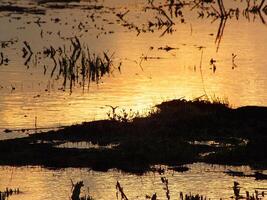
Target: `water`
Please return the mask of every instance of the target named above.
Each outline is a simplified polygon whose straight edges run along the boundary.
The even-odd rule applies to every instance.
[[[46,129],[88,121],[106,118],[111,106],[119,106],[118,111],[123,109],[147,113],[152,106],[165,100],[184,97],[190,99],[206,94],[228,100],[233,107],[248,105],[267,106],[267,75],[266,60],[267,28],[262,19],[267,20],[266,14],[261,11],[261,15],[249,13],[249,18],[242,14],[246,6],[246,2],[232,1],[224,1],[226,9],[239,7],[240,12],[238,21],[235,16],[227,19],[220,43],[216,42],[216,36],[220,26],[220,19],[215,19],[204,11],[204,18],[200,17],[202,10],[191,5],[182,9],[182,16],[172,19],[175,24],[166,32],[166,26],[159,27],[153,26],[148,28],[149,22],[156,23],[158,18],[166,22],[166,18],[155,10],[143,10],[148,5],[146,0],[124,1],[115,0],[91,1],[84,1],[68,4],[68,7],[63,9],[55,8],[55,4],[37,4],[38,1],[28,0],[1,0],[0,5],[0,106],[0,139],[28,136],[26,131],[13,131],[24,129]],[[165,199],[163,187],[158,174],[149,173],[143,176],[124,174],[116,171],[102,172],[95,172],[84,169],[49,170],[41,168],[23,168],[0,167],[0,190],[19,187],[23,193],[11,199],[68,199],[70,195],[71,183],[70,179],[77,181],[82,179],[90,190],[90,194],[97,199],[116,199],[115,183],[119,179],[129,199],[144,199],[146,195],[151,195],[156,192],[161,199]],[[199,193],[215,199],[222,197],[227,200],[232,194],[233,181],[239,181],[243,191],[248,190],[252,192],[257,188],[267,188],[267,181],[255,181],[252,177],[232,178],[222,172],[230,168],[252,173],[248,167],[239,168],[193,164],[189,172],[181,173],[169,171],[164,175],[169,179],[171,196],[177,200],[180,191],[186,192]],[[74,36],[78,37],[83,49],[89,48],[91,55],[95,54],[103,58],[103,51],[112,57],[113,64],[110,73],[104,73],[98,83],[91,81],[89,87],[87,80],[83,88],[80,78],[71,90],[69,83],[63,88],[63,77],[58,75],[59,66],[58,61],[60,57],[58,51],[56,55],[57,67],[52,77],[54,63],[52,59],[44,56],[43,51],[51,46],[55,49],[64,48],[70,58],[73,47],[69,38]],[[30,11],[26,9],[21,13],[1,10],[8,2],[12,5],[31,9]],[[25,47],[24,40],[29,44],[33,54],[30,58],[30,51]],[[34,10],[43,11],[42,15],[33,14]],[[92,6],[105,6],[100,9],[92,9]],[[131,10],[120,19],[117,14],[123,14]],[[209,61],[215,60],[216,69]],[[2,132],[10,128],[13,132]],[[174,47],[169,51],[165,50],[169,47]],[[80,59],[77,63],[81,68]],[[169,16],[168,9],[164,8]],[[214,7],[218,10],[216,3]],[[26,54],[22,49],[26,49]]]
[[[229,199],[233,194],[233,182],[236,181],[240,183],[241,187],[241,194],[244,195],[246,190],[252,192],[256,189],[261,192],[267,189],[267,181],[256,181],[251,177],[246,178],[238,177],[231,177],[222,172],[230,169],[239,170],[249,174],[253,172],[249,167],[237,167],[210,165],[200,163],[187,166],[191,168],[189,172],[180,173],[169,170],[163,175],[156,173],[148,173],[142,176],[127,174],[112,170],[105,172],[97,172],[86,169],[77,169],[51,170],[40,168],[25,167],[19,168],[5,167],[1,167],[0,174],[1,181],[0,184],[0,190],[4,190],[6,187],[15,188],[19,187],[22,194],[12,196],[12,200],[21,199],[19,200],[30,199],[39,200],[52,199],[59,200],[64,199],[68,199],[71,193],[71,179],[74,183],[83,179],[85,187],[84,186],[82,193],[87,195],[89,187],[89,194],[96,199],[104,199],[102,200],[116,199],[116,190],[115,185],[118,180],[123,188],[125,193],[129,199],[145,199],[146,195],[152,196],[155,192],[160,199],[165,199],[166,195],[163,189],[164,186],[161,182],[161,177],[165,177],[168,179],[171,199],[179,199],[179,192],[205,195],[212,199],[220,199],[218,198]],[[256,188],[261,188],[260,190]]]
[[[0,66],[0,116],[0,130],[9,129],[38,128],[47,128],[73,124],[107,117],[106,113],[111,109],[105,105],[119,106],[119,109],[131,109],[145,112],[152,106],[165,100],[183,97],[190,99],[206,94],[227,99],[233,107],[245,105],[267,105],[266,62],[265,55],[267,38],[265,26],[258,15],[253,16],[250,12],[249,19],[243,16],[241,11],[246,7],[245,3],[226,1],[226,8],[240,8],[239,21],[234,17],[227,19],[223,35],[218,49],[218,45],[215,41],[221,19],[215,20],[211,17],[199,18],[200,9],[187,6],[182,9],[183,17],[173,18],[172,33],[166,33],[162,36],[167,27],[155,28],[153,33],[148,31],[148,22],[157,23],[156,17],[167,20],[156,11],[143,9],[148,5],[146,1],[110,1],[73,3],[76,7],[61,9],[48,8],[47,4],[37,5],[35,1],[13,1],[14,5],[29,7],[45,11],[45,15],[39,15],[28,13],[0,12],[0,41],[14,41],[6,47],[0,49],[3,54],[3,59],[7,58],[11,61]],[[62,92],[63,79],[55,75],[51,77],[54,65],[53,60],[43,55],[44,49],[52,46],[56,49],[59,47],[66,48],[70,57],[71,41],[65,38],[78,36],[82,45],[89,47],[91,53],[102,56],[104,51],[113,56],[113,66],[110,73],[104,75],[98,83],[91,82],[88,90],[87,84],[84,91],[77,82],[71,94],[68,87]],[[23,57],[24,40],[30,45],[33,54],[29,62],[24,65],[30,53]],[[127,10],[131,10],[122,18],[130,23],[128,27],[116,14],[125,14]],[[102,9],[87,9],[93,5],[104,5]],[[135,27],[147,30],[138,35]],[[160,50],[166,46],[176,48],[169,51]],[[210,63],[211,58],[215,60],[216,71]],[[203,55],[201,68],[200,63],[202,49]],[[6,5],[6,1],[1,1],[1,6]],[[237,55],[232,62],[232,54]],[[58,74],[58,66],[54,73]],[[262,11],[262,17],[267,18]],[[180,23],[183,18],[186,23]],[[134,28],[128,29],[132,24]]]

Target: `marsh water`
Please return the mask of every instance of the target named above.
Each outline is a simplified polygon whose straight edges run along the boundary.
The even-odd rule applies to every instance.
[[[47,129],[99,119],[106,118],[111,106],[118,106],[117,113],[122,110],[145,113],[154,105],[168,99],[181,98],[191,99],[204,95],[214,98],[218,97],[229,102],[234,107],[249,105],[267,106],[267,62],[266,58],[267,46],[267,31],[265,5],[258,11],[252,10],[262,1],[251,2],[249,6],[245,1],[224,1],[225,10],[232,10],[230,16],[226,18],[218,17],[219,9],[217,3],[199,4],[189,1],[182,6],[178,4],[169,6],[167,1],[153,1],[153,5],[144,0],[125,1],[111,0],[51,1],[31,0],[0,0],[0,9],[0,135],[1,139],[26,136],[27,129]],[[112,199],[115,194],[115,181],[120,179],[131,197],[143,199],[144,195],[156,191],[162,192],[159,177],[152,174],[140,177],[121,174],[117,172],[99,173],[82,170],[73,170],[51,171],[43,169],[2,167],[0,171],[0,189],[7,186],[21,187],[26,192],[17,199],[45,199],[51,195],[56,199],[67,199],[70,187],[69,178],[87,177],[85,181],[90,187],[90,193],[98,199]],[[205,170],[194,165],[194,170],[184,174],[169,174],[171,187],[186,192],[194,191],[216,198],[220,195],[227,199],[232,192],[232,179],[220,172],[221,167],[204,166]],[[82,57],[94,60],[108,70],[86,68],[87,72],[83,72]],[[266,182],[257,182],[250,178],[244,178],[241,183],[250,190],[258,187],[266,187]],[[77,54],[77,44],[81,53],[75,62],[75,72],[64,68],[63,61],[73,62],[73,56]],[[208,184],[202,188],[202,181]],[[60,181],[54,186],[54,180]],[[220,177],[220,183],[216,182]],[[137,193],[141,190],[142,194]]]
[[[182,97],[190,99],[206,94],[211,97],[215,96],[223,99],[227,99],[233,107],[248,105],[267,105],[267,77],[266,63],[267,26],[263,23],[266,16],[265,12],[244,14],[247,4],[235,1],[225,1],[225,10],[238,8],[238,13],[223,21],[208,14],[215,11],[189,4],[179,9],[176,18],[173,7],[172,19],[173,25],[169,26],[167,18],[157,10],[150,9],[147,1],[86,1],[66,3],[55,3],[56,1],[9,1],[3,0],[1,4],[0,21],[1,60],[0,73],[0,129],[17,129],[58,127],[107,117],[107,112],[111,109],[106,105],[119,106],[118,111],[122,109],[146,112],[152,106],[165,100]],[[85,80],[84,85],[80,76],[71,87],[68,81],[63,86],[64,78],[60,73],[59,58],[59,48],[70,58],[72,54],[73,48],[71,41],[76,36],[79,40],[83,49],[89,49],[91,57],[96,56],[103,57],[105,52],[112,60],[112,65],[109,72],[101,74],[98,79],[91,81]],[[54,58],[57,64],[56,69],[51,55],[44,53],[52,47],[56,52]],[[155,1],[155,5],[165,5],[165,1]],[[163,7],[167,14],[171,17],[168,7]],[[211,6],[218,10],[218,5],[215,3]],[[77,60],[77,66],[81,68],[81,61]],[[210,7],[209,3],[203,7]],[[29,45],[30,51],[25,44]]]
[[[83,194],[89,194],[96,199],[101,199],[105,200],[116,199],[116,182],[119,181],[123,188],[125,193],[129,199],[146,199],[146,195],[151,196],[156,192],[159,199],[166,199],[166,192],[160,178],[165,176],[168,180],[171,199],[179,199],[180,192],[205,195],[212,199],[229,199],[234,195],[233,190],[233,182],[238,181],[241,186],[241,195],[245,196],[245,191],[253,192],[257,189],[259,192],[266,191],[267,181],[256,181],[252,178],[231,177],[223,173],[229,169],[239,170],[247,174],[254,172],[248,167],[227,167],[216,165],[213,166],[200,163],[189,165],[190,171],[182,173],[176,172],[172,170],[167,170],[164,175],[150,172],[142,176],[127,174],[112,170],[105,172],[96,172],[85,169],[73,169],[71,168],[63,170],[49,170],[35,167],[21,168],[1,167],[0,174],[1,181],[0,184],[0,189],[4,190],[5,187],[14,188],[20,187],[22,194],[12,196],[12,199],[21,199],[19,200],[30,199],[40,200],[47,199],[54,199],[58,200],[65,199],[69,199],[71,193],[72,183],[82,179],[85,186],[82,191]]]

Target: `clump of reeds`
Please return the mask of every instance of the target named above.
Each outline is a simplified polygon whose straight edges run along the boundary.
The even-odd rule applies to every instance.
[[[0,193],[0,200],[2,200],[9,199],[7,198],[15,194],[19,194],[20,192],[19,188],[14,189],[6,188],[6,190],[2,192],[1,190]]]
[[[128,111],[125,109],[124,108],[122,109],[118,112],[116,112],[117,108],[119,108],[118,106],[114,107],[109,105],[105,105],[111,108],[111,110],[107,112],[107,116],[109,120],[120,122],[130,122],[135,118],[137,118],[141,116],[139,112],[135,112],[131,109]]]
[[[238,199],[255,200],[260,200],[264,199],[265,195],[264,191],[261,192],[261,193],[257,190],[255,190],[255,193],[249,193],[249,191],[246,191],[246,195],[245,197],[240,194],[241,188],[239,183],[235,181],[234,183],[233,190],[234,194],[233,198],[237,200]]]
[[[4,64],[4,65],[8,65],[10,60],[9,59],[6,55],[5,57],[2,51],[0,54],[0,66]]]
[[[241,188],[239,183],[238,182],[234,182],[233,190],[234,194],[235,195],[230,198],[232,199],[236,199],[236,200],[240,199],[253,200],[260,200],[264,199],[265,195],[264,191],[262,192],[255,190],[255,193],[251,193],[251,195],[247,190],[246,193],[246,197],[242,196],[240,192]],[[84,186],[83,181],[81,181],[74,184],[72,182],[72,189],[73,187],[72,193],[71,200],[93,200],[92,196],[87,195],[80,197],[81,188]],[[181,191],[179,194],[179,199],[182,200],[205,200],[210,199],[202,195],[189,193],[190,194],[185,194]],[[125,193],[123,188],[119,181],[117,181],[116,186],[116,196],[117,200],[121,199],[122,200],[129,200]],[[169,184],[168,179],[165,177],[161,177],[161,182],[163,183],[164,187],[164,191],[166,191],[166,196],[167,200],[171,200],[170,192],[168,184]],[[146,199],[157,200],[157,195],[155,192],[152,196],[148,195],[145,196]],[[0,200],[4,200],[2,199],[0,198]]]
[[[228,107],[230,106],[230,104],[227,98],[223,98],[215,96],[216,95],[211,95],[209,96],[205,94],[206,95],[203,95],[194,99],[193,98],[193,102],[201,101],[207,103],[207,104],[222,105]]]
[[[67,52],[66,48],[60,48],[56,49],[53,47],[46,48],[43,52],[45,56],[50,58],[55,63],[51,71],[51,78],[55,76],[55,72],[57,68],[59,69],[55,79],[63,78],[63,82],[61,90],[65,91],[67,84],[71,92],[74,85],[78,84],[84,88],[86,84],[90,87],[90,82],[94,82],[99,83],[99,81],[105,74],[109,74],[113,65],[113,54],[109,55],[106,51],[101,55],[91,54],[89,47],[84,44],[82,45],[80,41],[77,37],[71,38],[71,52]],[[47,69],[45,66],[45,70],[44,75]]]
[[[203,195],[195,194],[197,195],[189,194],[183,194],[181,191],[180,194],[180,200],[207,200],[207,197],[201,196]]]

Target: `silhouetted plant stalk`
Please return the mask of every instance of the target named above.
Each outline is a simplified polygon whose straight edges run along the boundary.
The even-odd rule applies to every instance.
[[[165,177],[161,177],[161,180],[164,185],[164,188],[163,188],[166,192],[166,196],[167,200],[170,200],[170,193],[168,185],[168,179]]]
[[[220,12],[220,17],[223,18],[227,17],[228,15],[225,10],[225,9],[224,5],[223,0],[217,0],[219,6]]]
[[[4,56],[2,51],[0,54],[0,67],[4,62]]]
[[[81,189],[84,186],[83,181],[80,181],[74,184],[71,179],[72,187],[72,191],[71,200],[94,200],[90,195],[86,195],[82,197],[80,197]]]
[[[240,199],[253,200],[263,200],[265,196],[265,195],[264,191],[260,193],[259,191],[255,190],[255,193],[251,193],[251,195],[247,190],[245,196],[240,195],[240,190],[241,188],[238,182],[234,182],[233,190],[234,196],[231,197],[231,199],[235,199],[236,200]],[[86,195],[82,197],[80,197],[81,189],[84,185],[82,181],[75,183],[74,185],[72,181],[72,191],[71,200],[92,200],[94,199],[90,195]],[[189,193],[190,194],[184,194],[183,192],[179,192],[179,199],[182,200],[205,200],[210,199],[202,195]],[[125,193],[123,188],[119,181],[117,181],[116,186],[116,196],[117,200],[121,199],[122,200],[129,200]],[[169,200],[171,199],[168,180],[166,177],[161,177],[161,181],[164,185],[164,191],[166,191],[166,199]],[[146,199],[157,200],[157,195],[155,192],[152,196],[146,195],[145,197]],[[175,200],[178,197],[176,196]],[[222,199],[221,197],[220,200]]]
[[[237,200],[239,199],[254,200],[260,200],[264,199],[265,195],[264,191],[261,192],[261,193],[257,190],[255,190],[255,193],[253,193],[250,195],[249,191],[246,191],[246,195],[245,197],[240,194],[240,192],[241,188],[239,183],[235,181],[234,184],[233,188],[234,196],[233,198]]]
[[[127,196],[126,195],[123,190],[123,188],[120,184],[118,180],[117,182],[116,187],[117,192],[116,193],[117,200],[119,199],[119,194],[121,196],[121,200],[128,200]]]

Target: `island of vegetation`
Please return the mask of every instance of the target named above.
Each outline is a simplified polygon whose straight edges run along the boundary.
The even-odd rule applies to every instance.
[[[115,168],[126,172],[141,173],[152,170],[154,165],[163,164],[178,170],[182,170],[181,165],[196,162],[237,165],[248,165],[256,169],[267,169],[267,126],[267,107],[247,106],[232,109],[227,103],[220,101],[209,101],[199,98],[194,100],[176,99],[159,104],[146,116],[136,116],[130,119],[127,113],[118,114],[114,108],[109,114],[109,119],[83,123],[44,133],[33,134],[28,137],[0,141],[0,165],[9,165],[20,166],[35,165],[54,168],[77,167],[84,167],[104,171]],[[76,148],[75,145],[63,146],[67,143],[73,144],[82,142],[91,144],[89,148]]]

